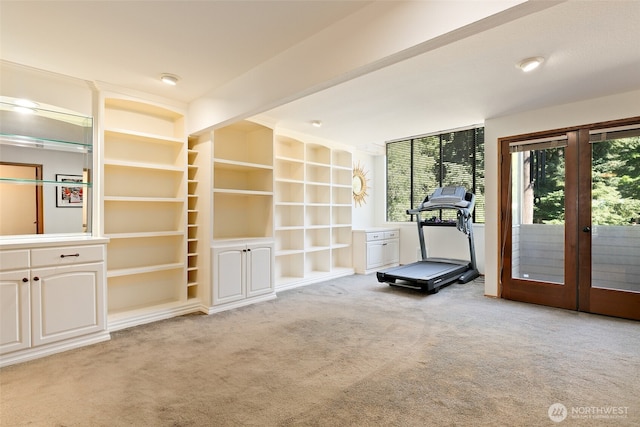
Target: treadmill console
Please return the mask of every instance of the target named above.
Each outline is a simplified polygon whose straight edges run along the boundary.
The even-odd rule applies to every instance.
[[[449,187],[442,187],[438,188],[429,196],[425,199],[421,206],[422,210],[435,209],[442,207],[457,208],[468,208],[471,202],[467,199],[466,195],[467,193],[465,188],[461,186],[451,186]]]

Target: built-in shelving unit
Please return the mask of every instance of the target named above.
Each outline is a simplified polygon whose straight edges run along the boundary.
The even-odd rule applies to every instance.
[[[351,153],[315,143],[306,143],[288,136],[275,135],[275,242],[276,254],[275,267],[276,289],[280,290],[352,273],[351,256]]]
[[[197,138],[188,138],[188,150],[187,154],[188,158],[187,175],[187,209],[187,299],[193,299],[198,297],[199,275],[199,266],[200,248],[198,232],[201,206],[199,202],[199,188],[201,175],[198,160],[199,153],[196,149],[197,142]]]
[[[187,140],[184,125],[184,113],[176,108],[120,95],[102,93],[103,120],[102,137],[103,190],[103,234],[111,239],[107,249],[107,273],[109,328],[113,330],[148,322],[192,311],[196,303],[189,300],[194,291],[190,291],[187,276],[190,263],[187,222],[197,215],[197,210],[191,208],[187,192],[192,183],[189,177]]]
[[[273,129],[248,121],[242,121],[213,131],[212,154],[212,238],[211,263],[212,288],[209,313],[275,297],[273,279],[274,168],[273,163]]]

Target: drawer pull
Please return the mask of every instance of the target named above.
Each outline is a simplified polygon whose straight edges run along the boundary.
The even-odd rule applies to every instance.
[[[73,257],[78,257],[81,255],[78,253],[74,253],[76,254],[64,254],[60,255],[60,258]]]
[[[26,283],[27,281],[28,283],[29,279],[25,277],[25,278],[22,279],[22,282]]]
[[[37,276],[36,276],[32,279],[35,281],[39,281],[41,279]]]

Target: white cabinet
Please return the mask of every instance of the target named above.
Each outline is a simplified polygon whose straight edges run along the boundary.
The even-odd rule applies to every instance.
[[[44,247],[0,250],[1,269],[0,276],[0,352],[0,365],[2,366],[108,339],[106,328],[105,274],[104,265],[104,244],[96,244],[90,240],[84,241],[93,244]]]
[[[213,304],[217,305],[238,302],[237,306],[252,302],[257,297],[273,298],[275,296],[273,282],[273,254],[274,246],[272,241],[250,243],[222,243],[212,248],[213,279]]]
[[[377,269],[385,267],[397,266],[399,262],[399,230],[395,229],[376,228],[361,230],[354,230],[353,236],[354,246],[353,260],[356,273],[362,274],[368,274]]]

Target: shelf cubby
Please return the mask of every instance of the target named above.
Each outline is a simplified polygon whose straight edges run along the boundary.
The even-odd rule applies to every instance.
[[[273,171],[271,167],[255,167],[218,161],[214,161],[214,189],[220,189],[244,191],[269,192],[273,192]]]
[[[311,183],[307,183],[305,187],[305,202],[308,204],[331,204],[331,187],[328,185]]]
[[[331,165],[331,148],[318,144],[308,143],[306,146],[306,160],[307,164],[314,164]]]
[[[332,225],[351,225],[352,221],[352,211],[351,206],[332,206],[331,211],[332,209],[331,218]]]
[[[219,129],[214,131],[214,136],[213,155],[214,159],[243,163],[262,165],[271,167],[273,164],[273,134],[272,130],[264,126],[247,121],[243,121]]]
[[[173,236],[151,236],[143,238],[131,239],[126,238],[120,239],[116,238],[112,238],[109,244],[111,250],[108,255],[108,264],[110,270],[117,270],[141,268],[150,265],[156,265],[179,264],[184,262],[184,252],[181,250],[184,237],[180,235]]]
[[[305,255],[305,276],[321,275],[325,275],[330,272],[331,268],[331,254],[329,250],[317,250],[319,251],[310,252]]]
[[[123,130],[110,130],[106,129],[104,133],[104,157],[108,160],[119,160],[133,162],[147,163],[165,166],[170,165],[182,168],[183,164],[183,158],[182,153],[184,142],[176,138],[171,138],[153,137],[146,135],[135,133],[127,132]]]
[[[251,238],[268,237],[273,236],[273,197],[269,195],[244,194],[232,193],[214,193],[213,198],[214,221],[213,228],[213,239],[220,239]]]
[[[305,234],[305,250],[310,251],[325,250],[330,248],[331,242],[331,237],[330,228],[326,227],[318,228],[306,229]]]
[[[275,193],[274,195],[276,203],[298,203],[303,204],[305,200],[305,192],[304,183],[300,182],[289,182],[276,180],[275,185]]]
[[[305,212],[305,225],[308,227],[329,226],[331,222],[331,207],[328,205],[321,205],[317,206],[311,205],[307,205]]]
[[[352,254],[351,247],[345,246],[344,247],[332,249],[332,255],[331,253],[332,260],[331,264],[332,270],[341,269],[352,269],[353,267],[351,256]]]
[[[275,278],[279,286],[285,286],[299,281],[303,279],[305,274],[304,268],[305,262],[305,254],[302,252],[299,253],[276,256],[275,261]]]
[[[342,150],[336,150],[338,149],[332,151],[332,163],[334,167],[343,168],[349,171],[353,170],[352,169],[352,155],[350,152]]]
[[[351,186],[334,186],[332,189],[332,205],[346,206],[351,207],[352,203],[353,191]]]
[[[183,290],[176,286],[176,282],[182,282],[184,275],[184,267],[167,270],[163,270],[134,274],[109,277],[108,308],[109,314],[124,314],[122,312],[143,310],[147,312],[152,311],[155,306],[174,302],[181,299]]]
[[[307,164],[306,169],[306,181],[310,183],[329,184],[331,183],[331,168],[325,165]]]
[[[275,209],[275,224],[276,230],[280,228],[295,227],[304,227],[304,205],[292,205],[288,204],[284,205],[280,204],[276,204]]]
[[[183,141],[185,132],[184,123],[184,115],[180,112],[160,106],[145,102],[131,99],[114,97],[105,99],[105,106],[104,125],[105,129],[122,129],[122,132],[131,134],[135,133],[161,139],[172,138]]]
[[[337,186],[344,185],[348,185],[352,183],[352,179],[353,177],[351,169],[343,168],[338,168],[334,167],[332,170],[332,183]]]
[[[104,184],[104,194],[106,197],[113,196],[130,197],[151,198],[179,198],[184,196],[184,188],[182,178],[182,171],[160,169],[152,171],[134,167],[122,167],[118,165],[112,165],[105,163],[105,173],[108,178]]]
[[[303,182],[305,178],[305,171],[304,162],[300,160],[296,160],[294,161],[286,159],[280,159],[276,158],[275,163],[275,176],[276,180],[281,179],[291,181],[296,181]]]
[[[276,158],[281,158],[292,159],[300,161],[304,161],[305,157],[305,147],[304,143],[296,139],[284,136],[278,135],[275,138],[275,154]]]
[[[331,244],[332,248],[338,248],[346,246],[351,246],[352,242],[352,229],[350,225],[348,226],[333,226],[331,230]]]
[[[298,229],[276,230],[276,239],[275,246],[276,256],[286,254],[303,252],[305,243],[305,231],[302,227]]]
[[[163,201],[157,202],[151,201],[151,202],[132,200],[105,200],[105,234],[110,235],[118,234],[166,232],[184,232],[184,204],[179,202],[169,202]]]

